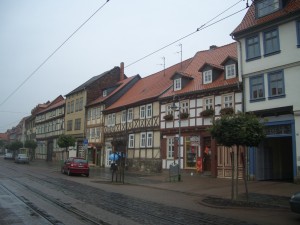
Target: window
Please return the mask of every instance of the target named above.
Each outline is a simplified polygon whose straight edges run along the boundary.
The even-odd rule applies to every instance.
[[[80,112],[83,108],[83,97],[81,97],[79,101],[79,110]]]
[[[203,83],[206,84],[213,82],[212,81],[212,70],[207,70],[209,71],[204,71],[203,74]]]
[[[261,0],[256,3],[256,15],[258,18],[261,17],[265,16],[274,12],[280,9],[280,4],[279,0]]]
[[[131,108],[132,109],[128,109],[127,120],[128,121],[132,121],[133,119],[133,109]]]
[[[123,110],[122,113],[121,117],[121,121],[122,123],[126,123],[126,110]]]
[[[96,130],[96,135],[95,133],[96,136],[94,137],[99,138],[100,138],[100,127],[97,127]]]
[[[140,147],[145,147],[146,145],[146,134],[144,131],[142,134],[141,132],[140,143]]]
[[[174,158],[174,138],[167,138],[167,158]]]
[[[270,98],[277,97],[284,97],[285,93],[284,84],[284,80],[283,71],[277,71],[268,74],[269,92],[269,96]]]
[[[179,79],[175,79],[174,82],[174,91],[181,90],[181,78],[177,78]]]
[[[152,116],[152,104],[148,104],[147,106],[146,104],[146,118],[151,118]]]
[[[75,130],[80,130],[81,128],[81,119],[79,118],[80,119],[75,119]]]
[[[68,120],[67,123],[67,131],[72,131],[72,120]]]
[[[263,100],[265,96],[264,91],[264,80],[263,75],[261,75],[254,77],[250,78],[250,101],[253,100],[251,101],[259,100]]]
[[[134,134],[129,134],[128,147],[129,148],[134,148]]]
[[[67,114],[69,114],[71,110],[70,109],[70,102],[68,102],[67,105]]]
[[[114,126],[115,124],[115,114],[113,113],[114,114],[109,114],[108,117],[108,126]]]
[[[91,120],[92,110],[93,109],[88,109],[87,116],[87,120],[90,121]]]
[[[299,49],[300,45],[300,20],[298,21],[296,21],[296,25],[297,37],[297,45]]]
[[[106,97],[107,95],[107,90],[103,90],[103,97]]]
[[[279,41],[279,37],[278,30],[277,28],[275,29],[264,32],[264,54],[266,55],[274,53],[278,53],[280,50]]]
[[[75,102],[75,112],[79,111],[79,99],[76,99]]]
[[[249,60],[260,58],[260,48],[259,35],[255,35],[255,36],[250,37],[246,39],[246,59]]]
[[[96,116],[98,120],[101,116],[101,112],[102,114],[101,109],[100,107],[97,107],[96,112]]]
[[[233,108],[233,95],[231,94],[229,95],[224,95],[223,98],[223,108]]]
[[[96,108],[92,108],[92,120],[95,120],[96,118],[96,111],[97,113]]]
[[[153,145],[153,132],[147,132],[147,147],[152,147]]]
[[[71,101],[71,113],[75,112],[74,111],[74,101],[75,100]]]
[[[168,115],[173,114],[172,105],[173,104],[170,104],[166,105],[166,113],[164,114]]]
[[[140,117],[141,119],[145,118],[145,109],[146,111],[145,106],[140,106]]]
[[[182,101],[181,104],[181,113],[189,113],[189,102],[187,101]]]
[[[207,97],[209,98],[204,98],[204,110],[211,109],[215,108],[213,106],[214,103],[213,102],[213,97]]]
[[[236,77],[236,68],[235,64],[229,64],[231,65],[227,65],[225,66],[226,74],[226,79],[228,79]]]

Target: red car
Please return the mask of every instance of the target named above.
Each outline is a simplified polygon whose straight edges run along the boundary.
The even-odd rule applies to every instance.
[[[67,159],[62,166],[61,171],[64,175],[66,172],[69,176],[73,174],[83,174],[87,176],[88,178],[89,174],[89,166],[88,161],[82,158],[75,157],[71,157]]]

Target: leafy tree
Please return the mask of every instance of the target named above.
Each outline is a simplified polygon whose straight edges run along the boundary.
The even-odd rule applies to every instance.
[[[217,143],[227,147],[237,146],[236,156],[232,155],[231,159],[232,163],[232,200],[237,199],[238,189],[238,172],[236,167],[236,187],[234,192],[234,176],[235,166],[234,159],[238,159],[239,155],[239,146],[258,146],[261,141],[265,138],[264,125],[259,121],[257,117],[253,114],[237,113],[239,114],[228,115],[224,115],[217,119],[213,122],[213,126],[209,129],[211,133],[212,137],[216,139]],[[244,163],[244,179],[247,197],[248,200],[248,191],[246,178],[245,171],[245,161]]]
[[[68,147],[76,145],[75,144],[75,138],[73,136],[69,135],[67,135],[63,134],[59,136],[58,141],[57,143],[60,148],[65,148],[66,153],[68,148]]]
[[[23,143],[20,141],[15,141],[11,143],[10,142],[9,149],[12,150],[14,153],[15,156],[16,152],[16,151],[23,147]]]
[[[26,147],[24,148],[29,148],[31,153],[31,158],[32,160],[35,156],[35,150],[37,147],[37,143],[35,141],[31,140],[26,140],[24,146]]]

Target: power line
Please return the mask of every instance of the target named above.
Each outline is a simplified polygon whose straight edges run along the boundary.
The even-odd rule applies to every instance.
[[[154,51],[139,59],[131,63],[124,67],[126,68],[133,65],[154,54],[176,43],[198,32],[211,26],[228,18],[246,9],[247,7],[240,10],[234,13],[220,19],[213,23],[209,24],[208,23],[212,21],[232,8],[236,5],[245,0],[241,0],[239,1],[228,8],[210,20],[202,25],[193,32],[190,33],[168,44]]]
[[[99,7],[93,14],[78,27],[65,41],[50,54],[35,70],[19,85],[16,89],[12,91],[12,93],[8,95],[8,97],[4,99],[5,100],[1,102],[0,105],[1,106],[9,100],[23,85],[39,70],[53,55],[69,41],[84,25],[95,15],[109,2],[109,0],[105,0],[107,1]]]

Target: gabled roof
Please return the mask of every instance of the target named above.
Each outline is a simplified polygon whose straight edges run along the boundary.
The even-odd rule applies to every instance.
[[[285,7],[275,12],[263,17],[256,19],[255,12],[255,3],[252,4],[249,8],[241,23],[238,25],[232,33],[233,36],[235,36],[242,32],[247,30],[248,29],[258,27],[269,22],[277,20],[282,19],[300,11],[300,0],[290,0]]]
[[[97,104],[101,104],[99,103],[105,102],[106,99],[110,98],[116,93],[122,89],[129,83],[134,79],[136,78],[140,78],[140,75],[137,75],[130,77],[120,81],[115,85],[119,86],[112,92],[108,95],[104,97],[103,95],[102,97],[102,95],[93,101],[89,104],[86,106],[91,106]]]
[[[218,65],[211,63],[205,63],[200,67],[201,68],[197,71],[202,72],[205,67],[208,66],[209,66],[215,69],[223,71],[221,70],[224,70],[224,67],[220,65]]]
[[[76,88],[72,91],[65,95],[66,96],[68,96],[83,90],[87,88],[88,86],[92,84],[97,80],[102,77],[103,77],[111,72],[116,69],[120,69],[121,68],[117,67],[117,66],[112,69],[102,73],[102,74],[95,76],[91,78],[87,81],[81,85]]]
[[[189,82],[186,85],[183,89],[175,91],[172,89],[170,89],[159,98],[165,98],[173,96],[178,95],[195,92],[199,92],[223,87],[230,85],[234,85],[238,82],[238,77],[226,80],[224,75],[224,71],[220,74],[216,80],[209,84],[203,84],[202,79],[202,72],[199,72],[199,70],[203,65],[208,64],[223,68],[221,64],[226,58],[230,57],[237,58],[237,43],[235,42],[233,43],[210,50],[200,51],[196,53],[191,62],[183,72],[183,73],[188,75],[194,78]]]
[[[173,81],[171,78],[175,72],[181,71],[183,69],[191,62],[191,59],[187,59],[181,63],[176,64],[166,69],[148,76],[141,79],[127,92],[117,101],[109,107],[108,106],[107,110],[112,110],[116,109],[120,107],[127,107],[125,106],[131,107],[136,104],[146,101],[153,100],[151,99],[157,98],[173,85]]]
[[[56,108],[61,106],[65,104],[65,100],[63,96],[61,95],[59,96],[47,105],[47,107],[36,114],[38,114],[43,113]]]

